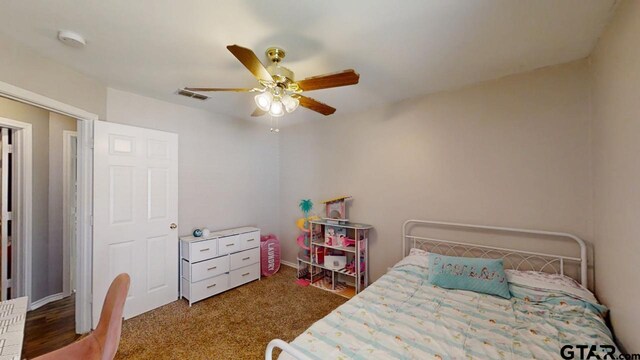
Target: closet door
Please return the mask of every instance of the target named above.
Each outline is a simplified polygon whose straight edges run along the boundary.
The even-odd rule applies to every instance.
[[[94,130],[94,177],[93,290],[92,316],[94,328],[99,318],[105,295],[114,277],[120,273],[128,273],[132,279],[125,306],[124,317],[129,318],[161,306],[178,299],[178,232],[177,228],[178,206],[178,138],[177,134],[96,120]]]

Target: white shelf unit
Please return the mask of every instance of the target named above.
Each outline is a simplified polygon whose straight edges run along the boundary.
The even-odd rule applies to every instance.
[[[369,265],[368,247],[369,231],[374,227],[370,225],[357,223],[336,223],[325,220],[311,220],[310,224],[311,232],[310,251],[308,259],[299,255],[297,259],[298,263],[298,278],[308,278],[311,285],[325,290],[333,291],[345,297],[351,297],[368,286],[369,280]],[[345,269],[329,269],[324,263],[320,264],[313,261],[316,247],[328,249],[336,255],[345,255],[348,263],[355,260],[355,271]],[[354,246],[338,246],[325,244],[325,232],[328,227],[347,229],[347,237],[356,239]],[[365,262],[364,269],[361,269],[361,260]],[[327,281],[327,273],[330,273],[330,281]]]
[[[196,302],[252,281],[260,279],[260,229],[252,227],[242,227],[212,232],[206,237],[185,236],[180,238],[180,297],[188,300],[190,306]]]

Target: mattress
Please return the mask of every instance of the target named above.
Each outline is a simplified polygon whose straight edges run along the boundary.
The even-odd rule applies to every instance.
[[[313,325],[290,344],[311,359],[544,359],[561,358],[561,348],[566,345],[594,345],[597,353],[604,354],[606,346],[612,346],[618,354],[610,332],[603,319],[606,309],[589,296],[582,297],[573,292],[510,283],[510,289],[514,296],[510,299],[461,290],[448,290],[428,284],[428,273],[419,261],[402,261],[362,292]],[[291,359],[284,352],[279,359]]]

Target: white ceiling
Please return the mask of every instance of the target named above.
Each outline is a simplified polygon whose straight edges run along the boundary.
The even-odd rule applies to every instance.
[[[582,58],[589,54],[608,19],[615,0],[365,0],[355,1],[333,0],[232,0],[218,1],[196,0],[54,0],[3,0],[0,6],[0,32],[52,59],[102,81],[109,86],[169,101],[208,109],[215,112],[246,118],[254,108],[251,94],[217,93],[205,103],[173,95],[177,88],[185,86],[251,87],[256,84],[252,76],[224,47],[230,43],[252,48],[261,59],[266,48],[273,45],[283,47],[288,53],[283,65],[295,71],[298,79],[354,67],[361,75],[360,85],[312,92],[305,94],[338,108],[337,114],[359,111],[384,103],[401,100],[515,73]],[[56,40],[58,29],[74,30],[86,36],[87,46],[83,49],[69,48]],[[299,110],[283,119],[284,124],[323,117],[308,110]]]

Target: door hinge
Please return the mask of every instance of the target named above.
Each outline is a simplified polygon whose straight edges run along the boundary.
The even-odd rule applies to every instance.
[[[14,146],[12,144],[8,144],[10,145],[7,145],[7,152],[9,153],[13,153]]]
[[[6,215],[7,220],[13,220],[12,212],[7,212]]]

